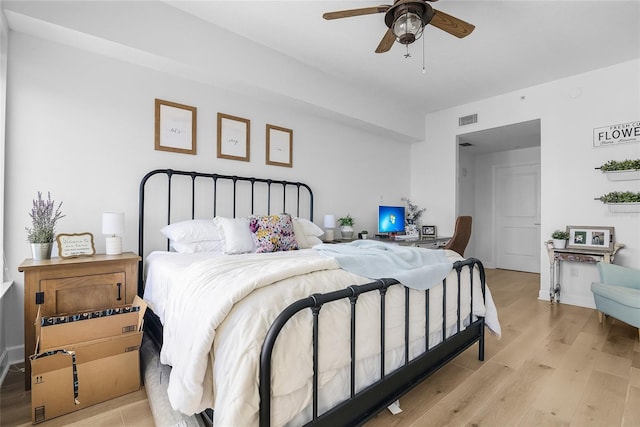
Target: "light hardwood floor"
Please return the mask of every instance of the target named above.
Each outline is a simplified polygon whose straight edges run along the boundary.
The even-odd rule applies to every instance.
[[[562,426],[640,426],[640,346],[637,329],[609,318],[602,326],[594,310],[564,305],[552,305],[538,299],[539,275],[502,270],[487,270],[487,281],[497,306],[502,328],[501,340],[487,334],[485,362],[477,361],[477,346],[472,347],[399,400],[403,412],[394,416],[385,410],[367,423],[367,427],[390,426]],[[154,426],[153,420],[145,392],[142,390],[47,422],[42,426]],[[0,426],[30,425],[30,393],[23,391],[24,373],[11,372],[0,390]]]

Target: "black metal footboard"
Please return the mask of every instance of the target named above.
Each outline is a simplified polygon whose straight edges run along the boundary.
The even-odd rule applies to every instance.
[[[388,288],[400,284],[394,279],[383,279],[363,285],[351,286],[345,289],[324,294],[316,294],[296,302],[287,307],[276,319],[269,330],[262,348],[260,363],[259,389],[260,399],[260,426],[269,426],[271,418],[271,358],[278,335],[287,322],[297,313],[305,309],[311,309],[313,321],[313,383],[312,418],[308,425],[347,426],[361,424],[392,403],[404,394],[476,342],[479,343],[479,360],[484,360],[484,316],[473,321],[473,294],[474,268],[478,268],[483,301],[485,296],[485,275],[482,263],[474,258],[456,262],[452,266],[457,273],[457,320],[456,333],[447,337],[446,316],[446,294],[447,280],[443,280],[443,300],[442,341],[429,349],[429,304],[430,290],[425,290],[425,349],[423,353],[409,361],[409,313],[410,291],[405,287],[404,353],[405,357],[403,366],[390,373],[385,373],[385,296]],[[319,414],[318,405],[319,394],[318,385],[318,349],[319,313],[324,305],[348,298],[351,304],[350,375],[350,395],[348,399],[324,413]],[[359,295],[379,291],[381,312],[380,320],[381,342],[380,363],[380,379],[362,390],[356,392],[355,366],[356,342],[356,306]],[[470,279],[471,312],[468,325],[464,327],[461,315],[461,276],[466,268]]]

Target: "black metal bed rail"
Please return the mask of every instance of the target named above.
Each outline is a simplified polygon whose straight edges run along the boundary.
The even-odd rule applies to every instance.
[[[256,184],[266,184],[266,194],[262,193],[262,200],[266,200],[267,206],[267,214],[271,214],[272,208],[272,185],[282,186],[282,209],[278,212],[285,212],[287,205],[287,187],[295,187],[297,191],[295,196],[296,216],[300,216],[301,208],[302,189],[306,190],[309,198],[309,220],[313,222],[313,194],[311,188],[306,184],[298,182],[231,175],[226,175],[214,173],[206,173],[191,171],[185,171],[169,169],[156,169],[146,174],[142,179],[139,187],[138,254],[144,258],[145,190],[146,185],[150,178],[156,175],[165,175],[167,182],[167,196],[166,223],[170,224],[172,216],[171,202],[172,196],[172,177],[175,175],[191,177],[191,219],[195,219],[196,199],[196,182],[197,178],[212,180],[213,184],[212,198],[213,206],[213,216],[217,213],[218,181],[232,182],[233,199],[232,203],[233,217],[236,217],[237,201],[237,182],[247,182],[251,184],[250,207],[250,213],[253,214],[256,200]],[[140,261],[138,272],[138,294],[143,295],[143,274],[142,261]],[[167,240],[167,250],[169,250],[169,244]]]
[[[353,285],[341,290],[320,294],[315,294],[292,303],[274,320],[267,334],[261,350],[259,381],[260,409],[259,422],[261,427],[269,426],[271,417],[271,363],[273,350],[278,336],[285,324],[296,314],[305,309],[310,309],[312,314],[313,366],[312,420],[307,425],[345,426],[361,424],[394,401],[473,344],[479,342],[479,360],[484,360],[484,316],[473,321],[473,305],[474,269],[478,269],[483,301],[485,296],[485,272],[482,264],[478,259],[471,258],[452,264],[457,276],[456,333],[447,337],[446,318],[446,295],[447,279],[443,280],[442,341],[429,349],[429,317],[430,289],[425,290],[425,347],[423,353],[409,361],[410,333],[410,290],[406,287],[404,294],[404,345],[405,357],[403,366],[389,373],[385,372],[385,299],[388,288],[401,283],[393,279],[382,279],[362,285]],[[350,303],[350,328],[351,332],[350,347],[350,397],[344,402],[322,414],[318,415],[318,356],[319,314],[323,305],[348,298]],[[380,297],[380,379],[356,393],[355,389],[356,329],[356,306],[359,295],[378,290]],[[462,330],[461,307],[461,275],[466,266],[469,274],[470,310],[469,324]]]

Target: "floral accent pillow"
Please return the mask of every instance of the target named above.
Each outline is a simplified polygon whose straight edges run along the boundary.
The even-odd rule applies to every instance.
[[[298,246],[294,233],[292,219],[290,215],[286,214],[278,215],[254,216],[249,216],[249,227],[252,233],[257,253],[297,250]]]

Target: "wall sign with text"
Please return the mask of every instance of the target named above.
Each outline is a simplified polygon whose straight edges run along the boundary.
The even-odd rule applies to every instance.
[[[604,127],[594,128],[593,133],[593,147],[599,147],[623,143],[634,142],[640,142],[640,121],[636,121],[627,123],[611,125]]]
[[[83,256],[91,256],[95,255],[95,247],[92,233],[65,234],[58,234],[56,238],[58,245],[58,255],[62,258],[71,258]]]

